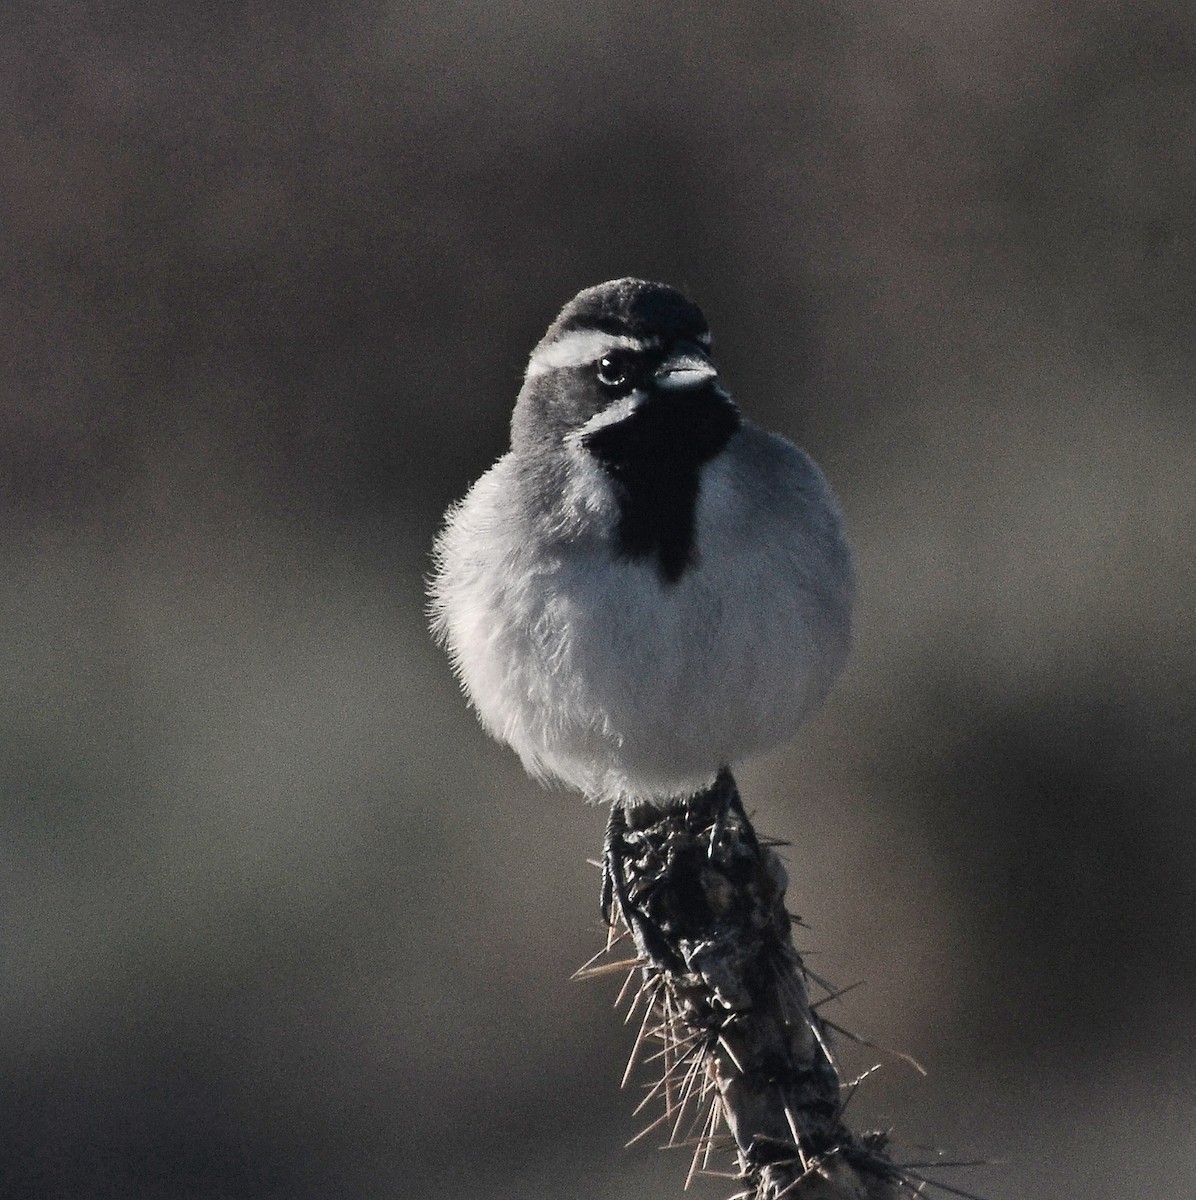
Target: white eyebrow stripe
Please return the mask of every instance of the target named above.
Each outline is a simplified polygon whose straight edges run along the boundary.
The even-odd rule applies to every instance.
[[[629,336],[613,334],[599,330],[575,330],[565,334],[549,344],[540,346],[533,352],[524,377],[531,378],[556,369],[571,368],[595,362],[605,354],[616,348],[642,352],[646,347],[646,342]]]

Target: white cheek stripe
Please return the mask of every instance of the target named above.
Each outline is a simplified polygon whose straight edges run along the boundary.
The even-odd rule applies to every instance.
[[[579,447],[587,434],[609,425],[615,424],[630,417],[635,410],[644,399],[644,393],[638,389],[615,401],[589,419],[579,428],[566,435],[568,441]]]
[[[638,351],[645,349],[645,343],[638,339],[596,330],[576,330],[565,334],[551,343],[539,347],[533,352],[526,371],[526,378],[532,378],[557,369],[577,367],[595,362],[605,354],[615,349]]]

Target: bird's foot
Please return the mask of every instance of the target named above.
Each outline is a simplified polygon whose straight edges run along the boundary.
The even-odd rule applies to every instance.
[[[612,929],[620,919],[631,935],[642,958],[661,967],[674,961],[675,954],[656,928],[650,916],[632,902],[627,880],[626,859],[628,847],[624,836],[630,831],[624,806],[616,803],[612,805],[604,838],[600,902],[603,921]]]
[[[715,810],[711,828],[708,857],[713,860],[722,856],[731,833],[732,816],[737,817],[740,830],[752,831],[736,784],[729,768],[724,767],[720,771],[711,789],[714,794]]]
[[[626,812],[620,804],[612,803],[604,837],[602,858],[600,904],[603,921],[609,928],[620,916],[627,923],[629,909],[626,890],[626,883],[622,865],[623,837],[627,830]],[[615,909],[616,903],[618,907],[617,915]]]

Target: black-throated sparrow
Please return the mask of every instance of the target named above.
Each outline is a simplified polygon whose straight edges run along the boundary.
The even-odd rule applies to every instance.
[[[450,511],[436,543],[431,595],[432,624],[486,730],[515,749],[530,775],[563,781],[593,799],[627,807],[690,796],[710,785],[721,769],[786,740],[821,703],[848,654],[853,590],[853,564],[837,504],[819,468],[795,445],[744,420],[718,379],[705,318],[695,305],[666,285],[625,278],[584,290],[565,306],[532,353],[512,419],[511,448]]]

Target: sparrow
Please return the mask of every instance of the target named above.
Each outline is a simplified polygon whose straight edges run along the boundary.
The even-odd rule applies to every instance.
[[[709,789],[722,772],[789,739],[821,704],[848,657],[854,589],[853,560],[839,507],[820,469],[801,448],[743,418],[717,372],[706,320],[697,306],[670,286],[626,277],[585,289],[565,305],[531,354],[511,420],[510,448],[449,511],[435,543],[429,589],[431,626],[485,730],[515,750],[531,777],[561,783],[612,807],[612,821],[641,806],[663,806]]]

